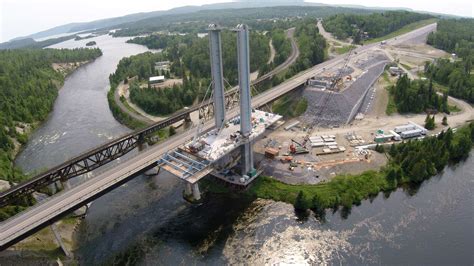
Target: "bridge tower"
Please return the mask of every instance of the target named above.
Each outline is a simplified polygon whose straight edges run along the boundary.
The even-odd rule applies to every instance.
[[[221,37],[220,33],[221,29],[215,24],[210,24],[208,29],[209,35],[210,50],[211,68],[212,80],[213,88],[214,114],[215,124],[216,128],[221,128],[224,122],[225,118],[225,97],[224,86],[223,71],[222,56]]]
[[[241,155],[242,175],[246,175],[250,172],[254,170],[252,144],[249,138],[252,129],[251,116],[252,111],[251,106],[250,79],[249,49],[249,33],[248,26],[244,24],[239,24],[235,30],[237,33],[238,66],[239,80],[240,106],[240,122],[241,134],[244,140],[244,143],[241,148]]]

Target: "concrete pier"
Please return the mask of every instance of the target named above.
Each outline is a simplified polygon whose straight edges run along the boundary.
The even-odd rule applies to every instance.
[[[198,183],[194,183],[192,186],[192,192],[194,200],[199,201],[201,198],[201,194],[200,192]]]

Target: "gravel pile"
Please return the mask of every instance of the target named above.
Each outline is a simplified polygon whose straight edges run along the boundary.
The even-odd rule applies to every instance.
[[[302,122],[310,125],[315,124],[320,127],[330,127],[345,124],[355,116],[363,103],[363,99],[372,85],[382,73],[386,63],[386,59],[384,56],[384,60],[378,64],[370,68],[365,74],[360,77],[345,90],[341,93],[323,91],[312,88],[307,88],[304,92],[304,96],[308,101],[308,108],[301,118]]]

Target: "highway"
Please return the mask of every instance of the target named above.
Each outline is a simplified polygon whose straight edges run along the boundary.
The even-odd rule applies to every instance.
[[[192,138],[196,134],[197,128],[195,127],[187,131],[176,135],[161,143],[151,147],[132,158],[121,163],[99,174],[68,190],[63,191],[53,196],[44,202],[40,203],[10,219],[0,224],[0,251],[28,236],[58,219],[63,215],[93,200],[99,196],[122,184],[143,170],[153,166],[163,154],[181,145]],[[345,55],[341,55],[315,66],[310,69],[299,74],[287,81],[252,98],[252,107],[257,108],[276,99],[302,85],[310,78],[322,72],[326,68],[343,62]],[[394,45],[417,37],[435,29],[436,24],[432,24],[392,39],[387,40],[387,44]],[[366,52],[372,49],[377,49],[381,44],[372,44],[359,47],[354,51],[361,52]],[[214,121],[210,120],[203,125],[202,132],[209,130],[214,126]],[[226,113],[227,119],[238,115],[238,108],[234,108]]]

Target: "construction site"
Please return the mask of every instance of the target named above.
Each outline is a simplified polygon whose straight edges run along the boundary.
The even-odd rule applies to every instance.
[[[387,79],[381,76],[386,71],[390,81],[394,83],[399,75],[406,73],[413,79],[414,70],[419,70],[426,60],[445,55],[430,47],[426,47],[423,40],[411,40],[417,49],[411,50],[405,46],[380,44],[374,49],[358,52],[351,50],[345,57],[344,63],[325,67],[321,73],[308,80],[307,84],[294,98],[305,97],[309,105],[303,115],[293,118],[289,118],[280,126],[255,145],[256,158],[261,159],[262,173],[289,184],[316,184],[328,180],[337,175],[346,174],[356,174],[381,167],[387,163],[387,155],[374,151],[378,145],[389,147],[391,144],[412,139],[421,139],[430,133],[423,127],[425,115],[386,115],[385,110],[388,100]],[[464,106],[463,111],[450,115],[454,118],[469,116],[469,106],[450,98],[450,103],[457,106]],[[438,128],[431,133],[435,134],[446,128]],[[412,67],[410,72],[404,67],[407,63]],[[405,59],[415,58],[405,64]],[[439,122],[443,117],[438,116]]]

